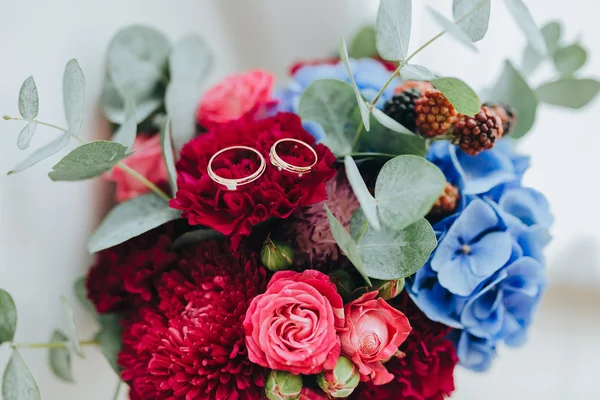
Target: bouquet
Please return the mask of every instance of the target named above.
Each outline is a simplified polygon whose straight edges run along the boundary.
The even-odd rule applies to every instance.
[[[275,90],[274,76],[267,71],[254,70],[232,75],[207,90],[202,86],[211,68],[212,50],[202,39],[191,35],[173,45],[159,31],[138,25],[121,30],[109,45],[106,78],[100,105],[115,129],[111,140],[89,142],[80,137],[86,78],[75,59],[68,62],[63,76],[65,126],[38,120],[38,92],[33,76],[24,80],[18,99],[19,116],[3,116],[6,121],[24,121],[17,147],[26,149],[37,129],[48,127],[60,132],[56,139],[35,151],[8,174],[17,174],[75,142],[80,144],[57,163],[48,174],[53,181],[76,181],[100,176],[115,183],[115,205],[92,236],[88,248],[97,258],[87,275],[75,282],[75,295],[97,318],[99,330],[93,339],[78,339],[69,302],[63,299],[70,322],[54,332],[49,342],[23,344],[14,340],[18,312],[9,293],[0,289],[0,341],[12,355],[3,376],[2,391],[5,400],[41,399],[40,390],[20,355],[23,348],[48,348],[51,370],[62,380],[72,382],[71,357],[83,357],[86,346],[98,346],[129,390],[130,399],[324,399],[328,398],[433,400],[448,397],[455,390],[453,374],[457,364],[475,371],[487,371],[501,345],[521,346],[547,283],[543,251],[553,219],[544,195],[521,184],[530,160],[516,150],[517,140],[531,130],[540,102],[578,109],[593,100],[600,86],[597,80],[576,77],[587,56],[581,45],[561,43],[559,23],[550,23],[539,30],[522,0],[503,0],[529,42],[521,67],[507,61],[498,81],[478,94],[463,81],[434,73],[412,59],[442,36],[449,36],[474,49],[489,28],[490,0],[454,0],[452,20],[429,9],[443,30],[410,54],[411,0],[381,0],[375,27],[364,27],[348,46],[342,38],[336,57],[297,63],[290,69],[290,80]],[[555,77],[532,88],[529,81],[538,66],[549,60],[555,65]]]

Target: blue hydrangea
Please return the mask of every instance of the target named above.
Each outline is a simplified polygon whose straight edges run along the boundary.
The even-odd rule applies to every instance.
[[[286,87],[277,91],[274,96],[279,102],[279,111],[292,112],[297,113],[301,95],[305,88],[311,84],[314,80],[331,78],[350,83],[349,77],[345,67],[341,61],[334,65],[323,64],[321,65],[307,65],[300,68],[294,75]],[[370,58],[365,58],[356,60],[351,59],[350,62],[356,84],[365,98],[370,101],[375,98],[380,89],[385,85],[391,74],[380,62]],[[396,79],[385,90],[375,106],[382,108],[386,101],[394,95],[394,88],[400,84],[400,80]]]
[[[447,142],[434,143],[426,157],[441,168],[449,182],[461,189],[461,201],[455,213],[433,224],[439,244],[426,264],[406,283],[410,295],[428,317],[456,329],[452,335],[461,364],[472,370],[481,371],[489,368],[499,342],[514,346],[522,344],[526,337],[526,332],[546,285],[543,250],[550,239],[548,231],[553,222],[548,203],[542,194],[532,189],[523,187],[521,181],[528,166],[528,159],[516,153],[510,141],[502,140],[493,149],[476,156],[469,156]]]

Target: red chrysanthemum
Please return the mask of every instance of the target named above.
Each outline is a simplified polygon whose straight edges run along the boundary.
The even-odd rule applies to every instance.
[[[98,253],[96,262],[88,273],[86,284],[88,296],[99,313],[124,311],[133,306],[138,307],[142,304],[150,301],[153,294],[152,280],[175,262],[176,256],[169,248],[172,242],[170,237],[174,231],[169,225],[148,232],[119,245],[102,251]]]
[[[253,256],[232,253],[228,245],[220,245],[214,242],[206,242],[184,250],[176,268],[163,274],[156,284],[158,291],[158,301],[156,305],[142,308],[136,317],[125,322],[123,337],[123,348],[119,356],[119,364],[123,367],[122,378],[131,385],[131,399],[173,400],[180,399],[234,400],[239,399],[260,399],[264,391],[264,368],[249,362],[242,323],[251,299],[264,291],[266,284],[265,270],[259,266]]]
[[[408,338],[400,348],[401,354],[393,358],[384,365],[395,377],[389,384],[377,386],[371,382],[361,383],[350,398],[357,400],[391,400],[395,399],[410,400],[442,400],[455,390],[453,376],[454,368],[458,361],[454,347],[451,341],[445,338],[450,329],[442,324],[431,321],[419,310],[406,293],[402,293],[393,305],[404,313],[408,317],[413,329]]]
[[[231,237],[233,248],[237,248],[242,238],[249,235],[253,227],[271,217],[286,218],[297,209],[327,199],[325,182],[335,176],[334,162],[336,158],[325,145],[315,145],[315,139],[302,128],[301,120],[297,115],[289,113],[280,113],[273,117],[260,120],[246,118],[215,126],[207,133],[197,137],[185,145],[181,153],[181,157],[177,165],[179,189],[175,198],[170,203],[172,207],[183,211],[182,216],[192,225],[205,225]],[[217,185],[207,174],[207,168],[210,158],[218,151],[224,148],[237,145],[250,146],[260,152],[267,162],[267,168],[259,179],[234,191],[228,190]],[[313,146],[318,156],[318,162],[310,173],[301,178],[281,172],[270,164],[269,153],[271,147],[278,139],[294,138]],[[216,174],[225,178],[238,178],[247,176],[258,168],[258,159],[235,160],[235,154],[231,154],[232,158],[221,166],[214,166]],[[286,158],[285,161],[294,165],[310,165],[312,155],[307,151]],[[230,153],[226,152],[223,157]]]

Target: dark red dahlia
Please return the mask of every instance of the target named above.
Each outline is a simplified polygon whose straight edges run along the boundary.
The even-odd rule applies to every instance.
[[[180,160],[177,165],[179,190],[175,198],[170,203],[172,207],[183,211],[182,215],[192,225],[205,225],[231,237],[233,248],[237,248],[242,238],[249,235],[253,227],[271,217],[286,218],[295,210],[327,199],[325,182],[335,176],[334,162],[336,158],[325,145],[315,145],[315,139],[302,128],[301,120],[297,115],[289,113],[280,113],[273,117],[260,120],[245,118],[213,127],[208,133],[198,136],[183,147]],[[259,151],[267,161],[267,167],[263,175],[257,180],[234,191],[228,190],[217,185],[207,174],[207,168],[210,158],[218,151],[227,147],[238,145],[250,146]],[[310,173],[301,178],[281,172],[270,165],[269,152],[272,145],[278,140],[284,138],[295,138],[313,146],[318,156],[318,162]],[[258,157],[239,160],[233,158],[217,166],[213,165],[216,174],[225,178],[238,178],[247,176],[258,168]],[[295,165],[310,165],[312,154],[307,151],[284,159],[289,163]],[[230,156],[235,157],[235,152]],[[230,153],[226,152],[223,157]]]
[[[375,386],[371,382],[361,383],[350,398],[358,400],[442,400],[455,390],[453,376],[454,368],[458,361],[454,347],[451,341],[445,338],[450,329],[442,324],[431,321],[419,310],[406,293],[402,293],[394,303],[394,306],[405,313],[413,328],[408,338],[399,349],[401,353],[385,364],[388,371],[394,375],[394,380],[386,385]]]
[[[206,242],[184,250],[175,268],[162,274],[160,280],[156,280],[158,299],[156,305],[143,307],[136,317],[124,322],[123,348],[119,356],[119,363],[123,368],[122,379],[130,383],[132,399],[185,400],[199,399],[216,400],[260,399],[264,391],[264,368],[249,362],[242,323],[250,301],[257,295],[263,292],[266,286],[266,271],[258,265],[253,255],[233,254],[228,245],[214,242]]]
[[[176,256],[169,248],[172,242],[171,237],[173,230],[169,225],[148,232],[117,246],[98,252],[96,262],[89,271],[86,283],[88,296],[99,313],[125,311],[133,306],[137,307],[150,301],[154,292],[152,280],[174,263]]]

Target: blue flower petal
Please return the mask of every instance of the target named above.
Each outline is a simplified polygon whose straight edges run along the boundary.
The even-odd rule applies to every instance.
[[[506,191],[499,200],[499,204],[502,209],[521,220],[527,226],[539,225],[544,228],[549,228],[552,224],[554,219],[549,210],[548,202],[542,194],[530,188],[515,188]]]
[[[504,183],[516,180],[518,177],[514,166],[509,157],[502,153],[493,149],[483,152],[476,156],[471,156],[463,152],[455,146],[450,147],[450,155],[460,175],[462,175],[464,182],[463,194],[479,194],[487,192],[495,186]]]
[[[466,368],[476,372],[484,372],[490,368],[492,360],[496,354],[496,348],[494,343],[484,339],[473,336],[466,331],[456,333],[454,339],[460,364]]]

